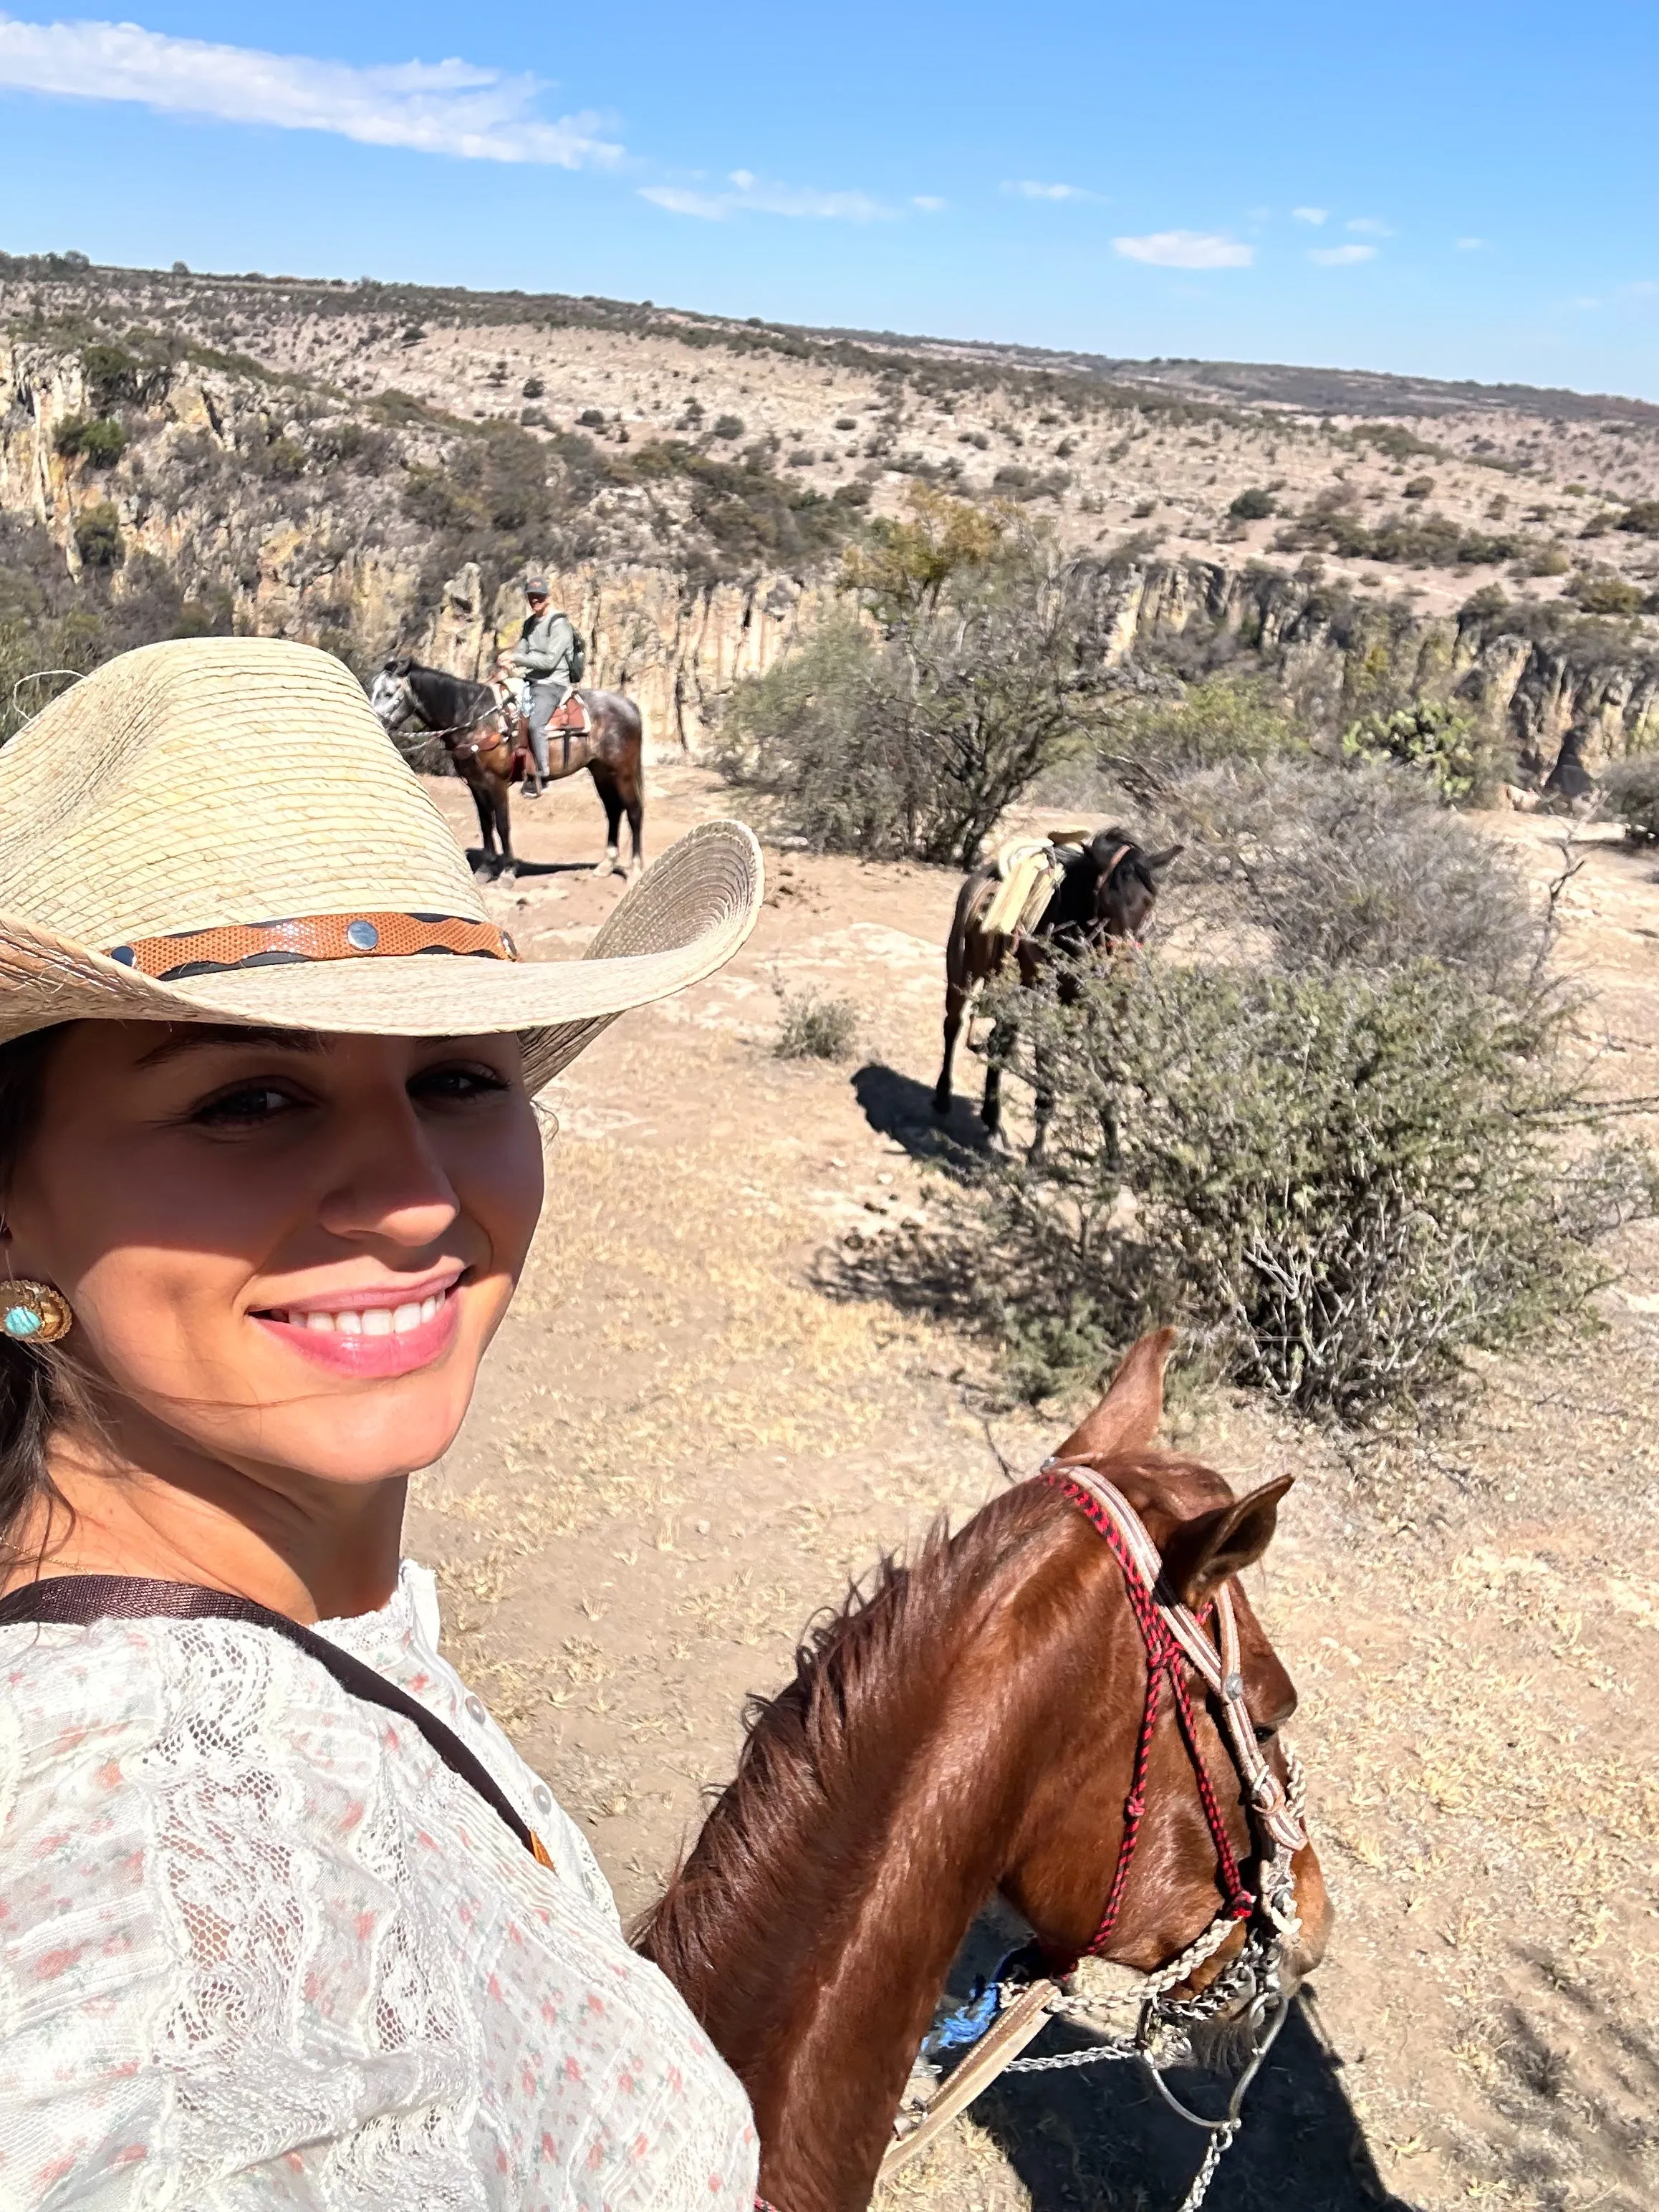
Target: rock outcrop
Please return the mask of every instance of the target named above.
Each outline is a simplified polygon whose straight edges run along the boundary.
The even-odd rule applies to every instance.
[[[1456,616],[1431,617],[1333,592],[1319,580],[1256,564],[1241,570],[1190,562],[1151,563],[1103,578],[1101,629],[1109,660],[1188,635],[1229,637],[1262,661],[1288,689],[1321,695],[1331,714],[1385,678],[1413,695],[1455,699],[1511,737],[1522,776],[1541,783],[1553,771],[1569,732],[1577,738],[1576,754],[1592,773],[1615,757],[1659,748],[1659,651],[1632,636],[1628,626],[1474,599]]]
[[[146,556],[224,627],[317,641],[366,672],[396,647],[468,676],[482,672],[516,632],[522,608],[513,586],[494,586],[473,561],[434,584],[434,527],[408,495],[411,484],[444,483],[462,426],[414,404],[376,415],[343,392],[218,355],[147,360],[100,349],[0,333],[0,512],[33,520],[73,577],[81,572],[88,510],[114,518],[120,562],[98,586],[115,597],[143,586]],[[1659,652],[1635,623],[1579,615],[1559,601],[1506,603],[1495,589],[1474,595],[1459,611],[1434,615],[1256,560],[1235,567],[1208,558],[1115,560],[1084,556],[1080,566],[1093,580],[1097,647],[1109,663],[1180,647],[1194,665],[1245,653],[1328,722],[1381,690],[1455,699],[1510,736],[1523,780],[1540,785],[1556,767],[1565,739],[1592,774],[1611,758],[1659,746]],[[608,495],[586,510],[591,557],[550,567],[556,592],[589,641],[589,682],[628,691],[640,702],[654,753],[703,750],[734,682],[764,671],[833,597],[833,556],[794,574],[773,567],[714,578],[677,558],[672,532],[659,560],[643,550],[669,510],[638,507],[627,537]],[[76,452],[64,427],[112,410],[119,416],[125,449],[102,465]],[[118,398],[97,383],[112,360],[125,364]],[[526,538],[519,550],[541,565],[544,547]]]

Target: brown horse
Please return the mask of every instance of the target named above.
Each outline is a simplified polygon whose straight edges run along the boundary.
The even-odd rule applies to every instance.
[[[750,2093],[761,2142],[761,2193],[782,2212],[858,2212],[868,2203],[916,2051],[969,1926],[994,1891],[1019,1911],[1059,1972],[1086,1952],[1149,1972],[1166,1965],[1229,1913],[1247,1913],[1168,1999],[1176,2008],[1206,1987],[1224,2022],[1250,2002],[1248,1970],[1237,2002],[1228,1994],[1256,1935],[1238,1869],[1256,1856],[1255,1914],[1269,1897],[1265,1842],[1249,1807],[1273,1800],[1288,1771],[1276,1735],[1297,1702],[1290,1680],[1233,1578],[1267,1548],[1287,1477],[1236,1502],[1219,1476],[1197,1462],[1152,1449],[1171,1331],[1142,1339],[1060,1457],[1099,1471],[1133,1506],[1163,1557],[1159,1594],[1199,1609],[1225,1587],[1236,1620],[1249,1753],[1231,1753],[1214,1697],[1192,1704],[1190,1746],[1178,1724],[1186,1690],[1152,1668],[1127,1571],[1066,1489],[1038,1479],[998,1497],[951,1540],[936,1531],[908,1570],[886,1564],[875,1592],[815,1632],[783,1693],[754,1707],[738,1772],[635,1942],[673,1980]],[[1322,1955],[1330,1915],[1315,1852],[1281,1841],[1274,1863],[1297,1915],[1274,1959],[1283,2000]]]
[[[945,951],[946,986],[943,1061],[933,1102],[935,1114],[950,1113],[954,1054],[966,1011],[975,992],[1000,971],[1012,951],[1023,985],[1031,988],[1054,952],[1075,958],[1111,942],[1136,943],[1143,935],[1158,896],[1157,874],[1184,849],[1179,843],[1158,854],[1147,854],[1126,830],[1115,827],[1103,830],[1081,848],[1064,848],[1066,874],[1031,930],[1017,936],[986,933],[980,922],[999,878],[994,863],[985,863],[969,875],[958,896]],[[1000,1077],[1016,1041],[1017,1025],[1006,1016],[995,1022],[988,1042],[987,1074],[980,1118],[994,1134],[1001,1128]],[[1048,1103],[1040,1097],[1034,1153],[1040,1153]]]
[[[455,677],[401,656],[387,660],[371,687],[370,702],[390,735],[412,724],[440,739],[472,793],[481,834],[485,870],[498,848],[503,872],[517,866],[512,848],[508,793],[521,750],[517,715],[493,685]],[[607,849],[595,872],[621,872],[618,839],[624,811],[631,834],[630,874],[642,868],[642,723],[637,706],[620,694],[583,689],[578,694],[587,711],[590,729],[585,735],[551,733],[550,781],[588,769],[605,809]]]

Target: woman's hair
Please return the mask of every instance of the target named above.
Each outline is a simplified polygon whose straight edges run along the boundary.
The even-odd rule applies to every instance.
[[[52,1519],[68,1510],[48,1474],[46,1449],[49,1438],[68,1403],[79,1398],[62,1355],[52,1347],[34,1348],[0,1334],[0,1572],[15,1564],[22,1555],[17,1541],[21,1528],[43,1502]],[[40,1123],[48,1064],[65,1030],[60,1024],[0,1045],[0,1219],[3,1218],[18,1168]]]

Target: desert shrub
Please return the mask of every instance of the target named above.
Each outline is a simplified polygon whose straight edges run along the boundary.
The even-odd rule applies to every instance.
[[[1659,535],[1659,499],[1633,502],[1620,520],[1618,526],[1621,531],[1646,535]]]
[[[1630,757],[1607,767],[1600,786],[1612,813],[1624,823],[1626,837],[1632,842],[1646,845],[1659,843],[1659,753]]]
[[[83,348],[81,357],[85,389],[98,415],[107,415],[117,404],[140,398],[149,380],[143,362],[125,347],[97,342]]]
[[[538,399],[545,395],[545,383],[539,376],[532,375],[525,380],[521,388],[521,398],[531,400]]]
[[[1422,500],[1431,496],[1435,489],[1435,479],[1430,476],[1419,475],[1408,480],[1402,488],[1401,497],[1410,501]]]
[[[269,441],[254,457],[255,465],[261,473],[277,482],[295,483],[303,475],[307,458],[305,448],[299,441],[285,434],[278,434]]]
[[[605,418],[602,411],[595,407],[582,410],[577,418],[578,423],[584,428],[599,429],[604,428]]]
[[[1101,766],[1117,774],[1137,797],[1160,793],[1176,780],[1228,761],[1264,761],[1306,754],[1307,738],[1262,683],[1213,675],[1191,684],[1179,699],[1128,700],[1114,710],[1102,749]]]
[[[1621,576],[1580,574],[1565,588],[1565,593],[1585,613],[1627,617],[1642,612],[1646,597],[1639,587]]]
[[[68,416],[58,425],[53,437],[54,450],[65,459],[83,458],[94,468],[112,467],[126,448],[126,433],[120,423],[113,418]]]
[[[118,511],[113,504],[106,501],[83,507],[75,524],[75,538],[82,560],[88,568],[113,568],[120,565],[125,555]]]
[[[716,418],[710,434],[715,439],[725,441],[734,441],[743,436],[745,427],[742,418],[732,413],[723,413]]]
[[[892,613],[884,635],[845,616],[823,623],[766,675],[736,686],[723,723],[718,757],[726,774],[769,795],[776,815],[817,848],[970,864],[1003,815],[1046,769],[1088,744],[1095,715],[1091,679],[1082,663],[1075,576],[1033,545],[955,572],[937,595]]]
[[[327,425],[315,434],[312,446],[316,458],[324,466],[345,466],[359,475],[372,476],[383,474],[393,462],[398,451],[395,441],[386,431],[348,420]]]
[[[1633,1148],[1587,1141],[1564,1162],[1560,1135],[1595,1118],[1555,1060],[1559,1017],[1537,999],[1518,1006],[1431,963],[1374,973],[1327,969],[1297,975],[1243,968],[1175,965],[1148,957],[1086,982],[1069,1006],[1053,987],[1021,1001],[1025,1075],[1037,1066],[1056,1103],[1043,1163],[994,1178],[976,1200],[988,1309],[1029,1392],[1042,1393],[1155,1319],[1183,1322],[1221,1374],[1309,1412],[1357,1421],[1443,1391],[1456,1380],[1466,1349],[1500,1345],[1576,1312],[1606,1277],[1592,1250],[1599,1234],[1654,1205],[1652,1163]]]
[[[1431,962],[1462,975],[1473,988],[1509,997],[1525,996],[1541,969],[1547,946],[1547,926],[1511,855],[1440,806],[1419,780],[1397,769],[1365,766],[1339,774],[1322,765],[1237,763],[1189,778],[1164,799],[1161,828],[1187,842],[1182,875],[1203,890],[1224,923],[1260,932],[1279,968],[1299,975],[1336,965],[1376,972]]]
[[[855,1002],[845,997],[825,997],[811,994],[786,997],[783,1002],[778,1036],[774,1047],[775,1056],[784,1060],[812,1059],[838,1060],[846,1059],[853,1051],[858,1027],[858,1011]]]
[[[1227,513],[1235,518],[1246,521],[1267,519],[1277,512],[1277,503],[1273,493],[1264,487],[1252,486],[1241,490],[1230,503]]]
[[[1389,713],[1373,712],[1350,725],[1340,739],[1344,757],[1352,761],[1398,766],[1420,776],[1443,803],[1456,805],[1479,801],[1499,781],[1504,763],[1496,742],[1483,733],[1474,721],[1447,702],[1421,699]]]

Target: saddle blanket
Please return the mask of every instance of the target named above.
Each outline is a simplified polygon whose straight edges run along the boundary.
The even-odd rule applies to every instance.
[[[574,734],[586,734],[591,730],[591,723],[583,702],[577,692],[573,690],[567,697],[550,715],[547,727],[550,730]]]
[[[1015,936],[1034,928],[1065,875],[1066,856],[1073,848],[1069,841],[1062,844],[1048,839],[1028,838],[1010,841],[998,850],[995,859],[998,879],[991,896],[978,918],[981,929],[988,935]]]

